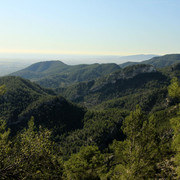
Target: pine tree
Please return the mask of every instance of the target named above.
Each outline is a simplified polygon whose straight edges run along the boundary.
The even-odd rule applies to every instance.
[[[3,86],[0,86],[0,95],[2,95],[6,92],[6,88],[5,85],[1,85]]]
[[[174,132],[172,144],[172,147],[175,152],[175,158],[176,170],[177,173],[179,178],[180,178],[180,107],[179,110],[176,117],[175,117],[170,120],[172,128],[173,128]]]
[[[16,170],[19,174],[19,178],[24,179],[24,178],[29,179],[61,179],[62,175],[63,163],[60,154],[59,148],[54,148],[57,146],[50,140],[51,134],[50,130],[40,128],[39,126],[39,131],[36,131],[33,118],[32,117],[28,124],[28,129],[26,129],[18,135],[14,149],[14,152],[16,152],[16,156],[21,162],[17,168]]]
[[[4,120],[0,120],[0,179],[10,178],[12,175],[12,171],[13,167],[11,158],[11,146],[10,148],[11,142],[9,140],[9,138],[10,130],[6,128],[6,122]],[[0,86],[0,95],[3,95],[5,92],[5,86],[3,85],[4,86]]]
[[[170,97],[174,99],[174,101],[179,101],[180,99],[180,88],[179,83],[177,77],[174,77],[171,81],[171,83],[168,88],[168,93]]]
[[[148,119],[144,114],[139,106],[137,106],[135,111],[130,114],[125,120],[122,128],[124,133],[127,137],[125,141],[121,142],[114,141],[113,148],[115,152],[115,167],[112,174],[113,174],[112,179],[130,179],[128,180],[140,179],[153,178],[155,174],[156,164],[158,156],[158,150],[156,142],[155,119],[153,116]]]
[[[0,179],[6,178],[10,176],[11,176],[11,172],[12,166],[10,166],[11,162],[11,148],[10,146],[11,142],[9,140],[9,136],[10,132],[9,128],[7,131],[6,128],[6,122],[2,120],[0,120]]]
[[[99,180],[103,169],[103,161],[104,157],[103,156],[100,152],[97,146],[88,146],[86,147],[82,147],[79,153],[75,154],[72,154],[70,158],[66,163],[65,161],[65,174],[64,172],[65,179],[84,180]]]

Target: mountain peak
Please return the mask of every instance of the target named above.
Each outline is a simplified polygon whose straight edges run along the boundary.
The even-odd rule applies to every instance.
[[[66,64],[61,61],[56,61],[52,60],[54,61],[44,61],[33,64],[25,69],[27,70],[37,72],[43,72],[49,70],[58,66],[58,67],[60,66],[62,67],[67,66]]]

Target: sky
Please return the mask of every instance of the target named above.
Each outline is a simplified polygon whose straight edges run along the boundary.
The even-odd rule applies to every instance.
[[[116,55],[120,56],[138,54],[156,54],[160,55],[180,52],[180,0],[0,0],[0,58],[3,57],[22,56],[27,58],[38,54],[49,55]]]

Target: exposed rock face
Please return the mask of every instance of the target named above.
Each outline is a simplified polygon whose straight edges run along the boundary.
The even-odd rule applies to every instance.
[[[127,79],[132,78],[137,75],[141,73],[147,73],[156,72],[156,70],[153,66],[149,65],[147,66],[146,64],[145,66],[141,65],[142,66],[136,65],[135,67],[134,65],[131,71],[127,72],[124,73],[124,79]]]
[[[130,66],[124,69],[113,74],[109,76],[110,80],[113,76],[113,80],[115,77],[117,80],[120,79],[127,79],[132,78],[139,74],[143,73],[147,73],[156,72],[156,69],[151,65],[132,65],[134,66]]]
[[[149,73],[156,72],[156,70],[152,65],[138,64],[139,65],[135,65],[127,67],[124,69],[122,69],[113,73],[108,76],[107,76],[103,79],[100,78],[95,85],[91,88],[91,92],[94,92],[98,90],[99,89],[100,89],[105,85],[110,83],[113,84],[117,82],[117,81],[121,79],[123,80],[132,78],[138,75],[139,74],[145,73]]]

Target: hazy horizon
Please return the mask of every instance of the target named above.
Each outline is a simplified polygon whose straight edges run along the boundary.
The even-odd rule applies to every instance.
[[[180,1],[176,0],[151,0],[147,1],[141,0],[111,0],[88,0],[84,1],[80,0],[54,0],[53,2],[48,0],[33,0],[29,1],[15,0],[1,1],[0,12],[1,29],[0,32],[0,61],[1,71],[6,72],[16,70],[40,61],[59,60],[69,65],[100,63],[114,63],[121,64],[128,61],[140,61],[147,60],[155,56],[179,53],[180,49],[179,43],[180,39],[179,33],[180,25],[179,16],[180,18]]]
[[[155,56],[160,56],[156,54],[139,54],[123,56],[113,55],[75,55],[49,54],[4,54],[0,54],[0,61],[1,63],[10,62],[21,62],[26,64],[38,62],[43,61],[59,60],[64,62],[65,63],[73,65],[74,64],[83,64],[102,63],[116,63],[118,64],[123,63],[129,61],[140,61],[147,60]]]
[[[26,59],[31,59],[31,54],[44,54],[43,57],[53,54],[57,56],[67,54],[68,56],[80,54],[84,56],[88,55],[93,56],[94,54],[102,56],[110,55],[117,56],[121,56],[139,54],[172,54],[180,52],[180,48],[179,44],[180,40],[179,31],[180,27],[180,23],[179,19],[180,15],[180,1],[176,0],[151,0],[147,1],[141,0],[111,0],[88,0],[84,1],[80,0],[54,0],[53,2],[48,0],[34,0],[30,1],[12,0],[1,1],[0,12],[1,27],[0,36],[0,55],[4,54],[11,55],[23,54],[29,55]]]
[[[11,73],[25,68],[32,64],[39,62],[46,61],[58,60],[61,61],[66,64],[71,65],[85,64],[102,63],[112,63],[121,64],[128,61],[134,61],[138,62],[149,59],[153,57],[158,55],[140,55],[120,56],[112,56],[88,55],[50,55],[32,54],[27,56],[27,53],[26,55],[22,54],[11,54],[11,56],[10,57],[7,53],[5,57],[4,53],[4,57],[3,59],[1,55],[0,58],[0,76],[2,76],[7,75]],[[27,59],[28,56],[31,59]]]

